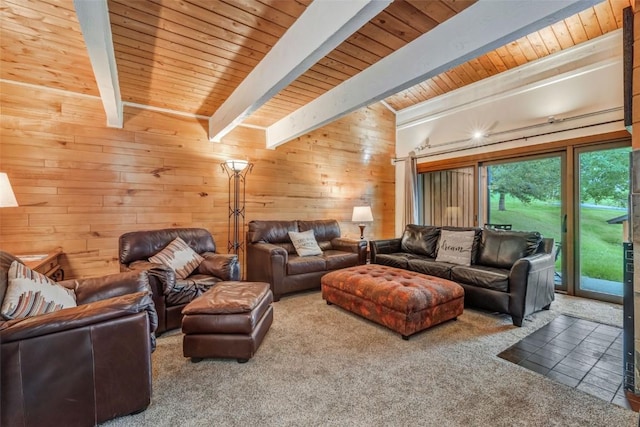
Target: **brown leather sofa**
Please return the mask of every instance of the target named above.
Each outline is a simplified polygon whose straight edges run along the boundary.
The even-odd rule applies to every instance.
[[[78,306],[42,315],[0,322],[0,426],[91,426],[119,416],[142,411],[150,404],[152,391],[151,376],[151,353],[155,344],[153,333],[157,325],[157,319],[146,272],[133,272],[102,277],[61,281],[61,285],[75,290]],[[9,267],[16,258],[0,250],[0,306],[7,288]]]
[[[548,309],[554,298],[555,249],[553,239],[543,238],[538,232],[528,232],[493,230],[485,228],[440,227],[409,224],[406,228],[401,238],[371,241],[371,263],[381,264],[448,279],[460,284],[465,289],[465,307],[475,307],[512,315],[513,325],[521,326],[524,317],[542,309]],[[473,230],[475,233],[470,266],[460,265],[436,261],[438,241],[441,229],[466,231]]]
[[[327,272],[366,263],[367,249],[367,241],[342,238],[338,222],[334,220],[320,220],[306,221],[302,220],[282,221],[273,221],[255,220],[249,222],[247,236],[247,280],[270,283],[274,301],[278,301],[282,295],[303,290],[320,288],[320,278]],[[288,235],[288,231],[302,232],[312,229],[323,255],[299,257]]]
[[[240,280],[240,270],[237,254],[217,254],[214,239],[208,230],[200,228],[171,228],[154,230],[130,232],[119,236],[119,259],[121,271],[144,270],[149,271],[151,285],[153,292],[153,299],[158,315],[158,328],[156,333],[160,334],[165,331],[181,327],[182,315],[182,309],[195,298],[201,295],[219,281]],[[161,264],[152,263],[147,260],[158,253],[177,237],[179,237],[206,260],[189,276],[184,280],[177,279],[174,271],[170,268]]]

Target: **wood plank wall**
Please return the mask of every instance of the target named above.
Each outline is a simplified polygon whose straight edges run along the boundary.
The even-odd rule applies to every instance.
[[[246,222],[255,219],[311,219],[334,218],[340,221],[343,236],[358,238],[360,229],[350,222],[352,206],[371,204],[375,221],[367,230],[368,237],[393,238],[395,210],[395,175],[390,160],[395,152],[395,118],[389,110],[379,104],[361,109],[342,119],[273,150],[265,149],[264,131],[239,126],[219,144],[209,143],[204,120],[125,106],[125,124],[123,129],[107,128],[101,102],[98,98],[13,84],[5,81],[0,84],[0,170],[8,173],[20,207],[0,209],[0,241],[2,249],[17,254],[45,252],[58,246],[64,249],[63,265],[70,279],[118,272],[118,238],[123,232],[170,227],[205,227],[212,232],[220,252],[226,252],[228,213],[228,178],[219,165],[222,161],[232,158],[248,159],[255,164],[246,184]]]

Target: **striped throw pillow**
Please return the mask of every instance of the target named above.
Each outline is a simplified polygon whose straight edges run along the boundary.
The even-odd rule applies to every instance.
[[[8,272],[8,285],[0,313],[7,320],[30,317],[48,313],[71,307],[76,307],[76,300],[74,291],[58,284],[41,274],[30,269],[17,261],[13,261]]]
[[[204,259],[190,247],[179,237],[177,237],[160,252],[148,259],[150,262],[165,265],[173,269],[176,273],[176,277],[179,279],[185,279],[197,268]]]

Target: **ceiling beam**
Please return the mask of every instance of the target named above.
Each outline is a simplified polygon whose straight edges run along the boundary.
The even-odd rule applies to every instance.
[[[234,91],[231,95],[209,119],[209,137],[211,141],[218,142],[230,131],[269,100],[379,13],[389,4],[392,0],[367,0],[331,1],[319,0],[311,3],[304,12],[283,35],[262,60],[249,74]]]
[[[108,9],[107,0],[74,0],[74,5],[81,28],[100,95],[106,115],[108,127],[123,128],[123,108],[120,91]]]
[[[473,5],[396,51],[302,107],[267,128],[267,148],[273,148],[320,127],[364,106],[374,103],[465,62],[570,16],[600,2],[600,0],[508,1],[481,0]]]

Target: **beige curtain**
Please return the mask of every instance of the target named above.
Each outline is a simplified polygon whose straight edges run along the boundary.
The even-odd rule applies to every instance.
[[[405,161],[405,180],[404,193],[405,205],[403,223],[402,229],[404,230],[407,224],[414,224],[418,221],[417,173],[417,160],[415,156],[415,152],[411,151],[409,154],[409,158]]]

